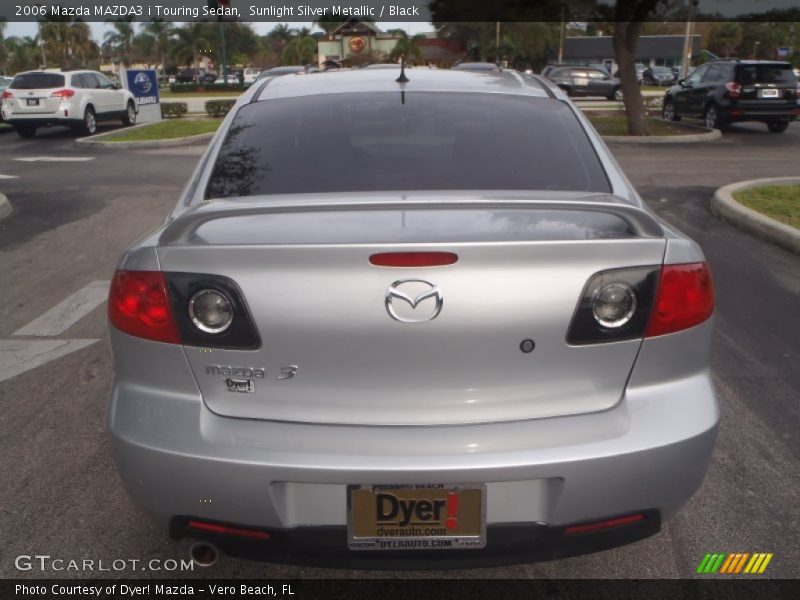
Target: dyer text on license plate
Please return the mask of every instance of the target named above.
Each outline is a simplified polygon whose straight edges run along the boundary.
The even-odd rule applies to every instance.
[[[354,485],[348,487],[348,547],[353,550],[443,550],[483,548],[486,544],[485,504],[486,500],[485,486],[469,484],[462,485],[442,484],[425,485]]]

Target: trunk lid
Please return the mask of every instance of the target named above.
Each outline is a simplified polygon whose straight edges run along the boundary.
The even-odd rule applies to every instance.
[[[186,347],[186,354],[208,408],[219,414],[234,417],[337,424],[392,425],[449,424],[527,419],[605,410],[619,401],[642,340],[570,347],[564,340],[582,290],[593,273],[611,268],[661,264],[666,243],[649,216],[629,206],[566,207],[542,202],[541,207],[484,205],[343,207],[335,210],[305,208],[245,215],[232,211],[198,219],[192,226],[178,225],[163,236],[159,256],[164,271],[226,275],[239,285],[262,340],[260,349],[244,351]],[[455,264],[437,267],[405,268],[372,266],[368,258],[375,253],[414,250],[452,252],[459,257]],[[229,391],[226,380],[231,374],[263,369],[264,376],[253,375],[249,393]],[[401,322],[391,317],[386,295],[392,287],[419,301],[416,307],[394,295],[390,303],[398,316],[423,322]],[[523,340],[534,340],[534,352],[521,352]],[[286,370],[297,370],[293,378],[280,377]],[[437,315],[436,287],[442,304]]]

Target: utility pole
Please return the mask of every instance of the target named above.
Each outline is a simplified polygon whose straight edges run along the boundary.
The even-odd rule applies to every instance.
[[[687,75],[691,60],[693,51],[694,11],[699,3],[699,0],[689,0],[687,4],[687,17],[685,33],[684,45],[681,63],[681,78],[685,78]]]
[[[561,10],[561,17],[560,32],[559,45],[558,60],[558,64],[563,64],[563,53],[565,30],[565,8],[562,3]]]
[[[227,86],[228,80],[227,54],[224,21],[223,16],[219,14],[218,19],[218,23],[220,42],[220,55],[224,82]],[[217,10],[221,8],[229,8],[230,4],[230,0],[207,0],[209,8],[213,10]]]
[[[499,20],[496,24],[496,65],[500,66],[500,23]]]

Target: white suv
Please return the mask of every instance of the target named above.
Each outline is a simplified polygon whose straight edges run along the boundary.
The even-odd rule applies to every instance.
[[[94,134],[99,120],[121,118],[123,124],[127,126],[135,124],[138,110],[136,102],[132,94],[116,85],[103,74],[95,71],[78,70],[61,72],[33,71],[18,74],[3,93],[0,105],[3,119],[15,128],[20,136],[26,138],[33,137],[40,126],[64,125],[86,134]]]

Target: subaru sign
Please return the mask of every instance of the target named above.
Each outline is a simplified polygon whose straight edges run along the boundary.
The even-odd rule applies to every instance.
[[[161,119],[159,91],[157,74],[155,70],[128,69],[124,80],[127,88],[133,95],[137,103],[139,113],[137,121],[143,123],[157,121]]]

